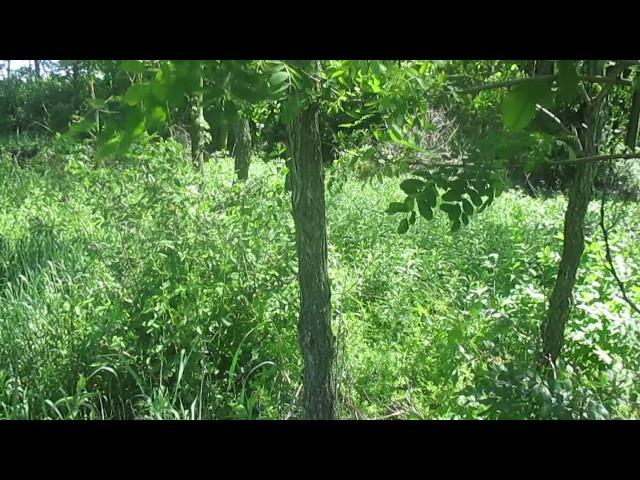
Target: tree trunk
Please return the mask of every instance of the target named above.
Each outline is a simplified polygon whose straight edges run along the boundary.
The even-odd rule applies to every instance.
[[[236,124],[234,134],[235,142],[233,150],[233,154],[235,161],[235,170],[238,180],[243,181],[247,180],[250,163],[251,139],[251,135],[249,123],[248,119],[240,118]]]
[[[34,66],[35,74],[36,78],[40,79],[41,78],[40,65],[40,60],[34,60]]]
[[[214,125],[213,132],[213,150],[218,152],[227,149],[229,133],[227,123],[221,123],[217,125]]]
[[[78,62],[80,61],[74,60],[71,67],[72,73],[72,80],[75,86],[77,83],[79,79],[79,66]]]
[[[204,118],[202,89],[204,84],[201,69],[201,65],[197,65],[200,70],[199,81],[200,92],[193,94],[190,99],[190,127],[189,132],[191,144],[191,150],[193,165],[201,171],[203,168],[207,144],[209,139],[208,125]]]
[[[96,128],[96,132],[100,133],[100,112],[99,108],[96,108],[95,115]],[[95,87],[95,82],[93,78],[92,77],[90,84],[90,90],[91,98],[94,102],[96,100]]]
[[[554,64],[553,60],[537,60],[535,67],[535,75],[537,76],[553,74]]]
[[[11,74],[11,60],[7,60],[7,78],[10,78]]]
[[[632,102],[629,115],[629,120],[625,143],[631,150],[635,150],[637,141],[640,116],[640,87],[633,92]]]
[[[576,281],[576,274],[584,248],[584,235],[585,218],[588,206],[591,199],[594,180],[597,170],[596,162],[578,163],[568,197],[568,204],[565,216],[563,247],[557,278],[549,302],[547,316],[543,331],[543,354],[545,359],[554,364],[557,359],[564,344],[564,334],[571,307],[570,303],[574,286]],[[599,120],[599,106],[594,112],[590,107],[586,113],[586,121],[587,127],[584,140],[584,156],[597,155],[601,124]]]
[[[554,288],[549,303],[547,319],[543,335],[543,350],[545,358],[555,363],[563,346],[565,326],[570,312],[570,301],[575,283],[577,271],[584,248],[584,222],[588,206],[592,193],[592,188],[597,166],[595,162],[579,163],[569,194],[568,206],[565,216],[563,249],[559,269]]]
[[[298,261],[298,278],[300,289],[300,308],[298,335],[304,362],[303,396],[306,419],[335,419],[335,385],[333,376],[334,354],[334,339],[331,329],[331,293],[327,267],[327,239],[324,190],[324,180],[317,106],[312,105],[301,112],[289,128],[289,141],[292,160],[292,208],[295,226]]]

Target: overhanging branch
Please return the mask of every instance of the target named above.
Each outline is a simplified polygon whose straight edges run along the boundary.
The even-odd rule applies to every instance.
[[[558,117],[548,110],[540,105],[536,105],[536,109],[546,115],[550,118],[569,136],[575,140],[580,152],[582,153],[582,146],[580,142],[580,139],[576,131],[571,131]]]
[[[480,85],[456,90],[457,94],[468,94],[483,91],[502,88],[507,88],[523,84],[540,81],[548,81],[557,79],[557,74],[551,75],[542,75],[531,77],[514,79]],[[628,86],[632,85],[631,81],[626,79],[592,75],[579,75],[578,78],[581,81],[586,82],[606,84],[618,84]]]
[[[624,154],[610,155],[599,155],[583,157],[569,160],[558,161],[554,161],[546,162],[547,164],[556,165],[573,164],[584,163],[594,161],[622,160],[627,159],[640,159],[640,151],[635,153]]]

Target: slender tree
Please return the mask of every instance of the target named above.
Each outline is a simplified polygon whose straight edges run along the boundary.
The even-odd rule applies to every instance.
[[[298,277],[300,288],[300,310],[298,328],[299,340],[304,361],[304,402],[306,419],[334,419],[336,415],[335,386],[333,375],[334,351],[334,339],[331,327],[331,289],[329,281],[327,262],[327,238],[323,167],[317,105],[312,104],[300,112],[289,128],[289,140],[291,156],[292,209],[295,225],[298,262]]]
[[[632,102],[630,108],[628,125],[625,142],[626,146],[631,150],[635,150],[637,142],[639,128],[640,114],[640,83],[634,90],[632,97]]]
[[[209,126],[204,118],[203,103],[203,95],[204,81],[202,71],[202,66],[199,62],[195,62],[195,67],[197,78],[197,91],[192,93],[190,97],[189,111],[190,117],[189,131],[190,135],[192,160],[195,167],[201,170],[203,169],[206,152],[206,147],[210,140]]]
[[[547,317],[543,327],[543,355],[551,364],[556,362],[564,343],[564,335],[570,312],[570,303],[578,269],[585,244],[585,219],[588,206],[592,198],[593,185],[597,171],[597,161],[585,161],[577,164],[568,196],[568,204],[565,216],[562,254],[556,279],[549,301]],[[585,100],[583,129],[577,140],[581,141],[584,158],[597,157],[600,153],[600,144],[604,120],[603,108],[613,83],[606,83],[599,92],[590,97],[586,89],[584,90]],[[622,69],[622,64],[618,64],[609,71],[608,78],[615,79]],[[588,61],[590,75],[600,74],[596,61]]]
[[[235,170],[238,180],[243,181],[248,180],[248,175],[250,163],[251,143],[251,134],[249,121],[246,118],[242,117],[234,124],[235,130],[234,136],[233,155],[235,162]]]
[[[627,158],[637,158],[638,154],[601,155],[601,138],[606,120],[606,99],[615,85],[631,85],[631,81],[620,78],[620,74],[628,64],[637,65],[638,61],[617,61],[605,69],[605,61],[586,61],[587,71],[581,74],[578,61],[557,61],[557,72],[549,61],[536,61],[537,75],[500,81],[487,84],[458,89],[458,93],[475,93],[488,90],[507,88],[513,89],[502,99],[502,114],[505,127],[512,132],[520,130],[520,138],[528,138],[524,131],[538,113],[547,117],[557,128],[556,134],[573,145],[577,158],[564,161],[539,160],[538,162],[558,166],[570,165],[575,168],[568,194],[568,205],[565,215],[562,254],[555,283],[549,298],[548,310],[542,325],[542,356],[553,365],[559,356],[564,342],[564,334],[571,307],[571,299],[578,269],[585,244],[585,219],[588,206],[592,196],[598,161]],[[460,218],[464,221],[464,214],[472,213],[471,203],[463,201],[462,207],[446,204],[441,205],[452,221],[454,229],[460,228]],[[449,190],[441,197],[448,202],[459,200],[464,189],[465,180],[459,175],[453,180],[444,180],[443,185]],[[555,98],[557,104],[568,106],[568,111],[572,113],[578,99],[579,115],[568,124],[550,110],[553,106]],[[478,180],[484,172],[505,167],[480,158],[480,169],[469,173]],[[414,181],[404,185],[406,193],[413,194],[419,204],[423,199],[417,197],[425,193],[417,190],[424,187]],[[635,113],[632,104],[627,144],[632,145]],[[411,212],[406,203],[389,206],[392,213]],[[471,199],[476,198],[478,207],[482,199],[475,193],[467,189]],[[409,223],[405,218],[398,231],[407,231]],[[482,203],[482,208],[492,201],[494,194],[492,190],[487,202]],[[551,90],[554,83],[558,90]]]

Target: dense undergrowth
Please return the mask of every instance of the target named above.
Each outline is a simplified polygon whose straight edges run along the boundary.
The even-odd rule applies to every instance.
[[[90,149],[80,144],[49,146],[25,163],[4,155],[0,162],[0,418],[300,418],[301,363],[295,330],[298,306],[293,226],[282,164],[254,159],[247,184],[234,184],[232,160],[220,157],[206,164],[204,176],[195,172],[180,144],[165,142],[138,147],[128,159],[96,161]],[[353,178],[332,183],[327,193],[334,328],[338,343],[339,414],[346,418],[640,418],[640,343],[637,319],[623,301],[606,267],[595,202],[589,214],[587,250],[581,266],[563,360],[553,375],[542,378],[537,363],[539,328],[556,271],[565,199],[533,199],[513,190],[459,232],[451,235],[446,218],[422,221],[405,236],[396,235],[397,219],[383,213],[389,202],[402,198],[397,178],[366,184]],[[608,216],[617,223],[610,234],[616,263],[635,300],[640,302],[640,224],[638,203],[614,203]]]

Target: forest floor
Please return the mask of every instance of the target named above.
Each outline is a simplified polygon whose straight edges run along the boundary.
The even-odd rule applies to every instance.
[[[254,159],[247,184],[234,184],[231,159],[208,163],[203,177],[194,172],[179,145],[169,142],[141,148],[128,160],[110,164],[95,163],[89,151],[80,145],[23,168],[3,157],[0,166],[0,418],[300,418],[301,361],[295,332],[298,303],[293,226],[282,166]],[[534,199],[516,191],[507,193],[460,231],[452,234],[444,214],[429,222],[420,218],[405,236],[396,234],[397,218],[383,213],[389,202],[403,200],[398,178],[366,183],[353,179],[330,178],[327,199],[334,328],[338,343],[337,377],[340,418],[640,418],[640,322],[622,300],[606,264],[596,201],[589,210],[586,251],[581,265],[563,359],[553,377],[541,377],[537,363],[541,322],[558,263],[565,201],[561,196]],[[611,201],[609,213],[614,260],[632,298],[640,303],[640,205]]]

